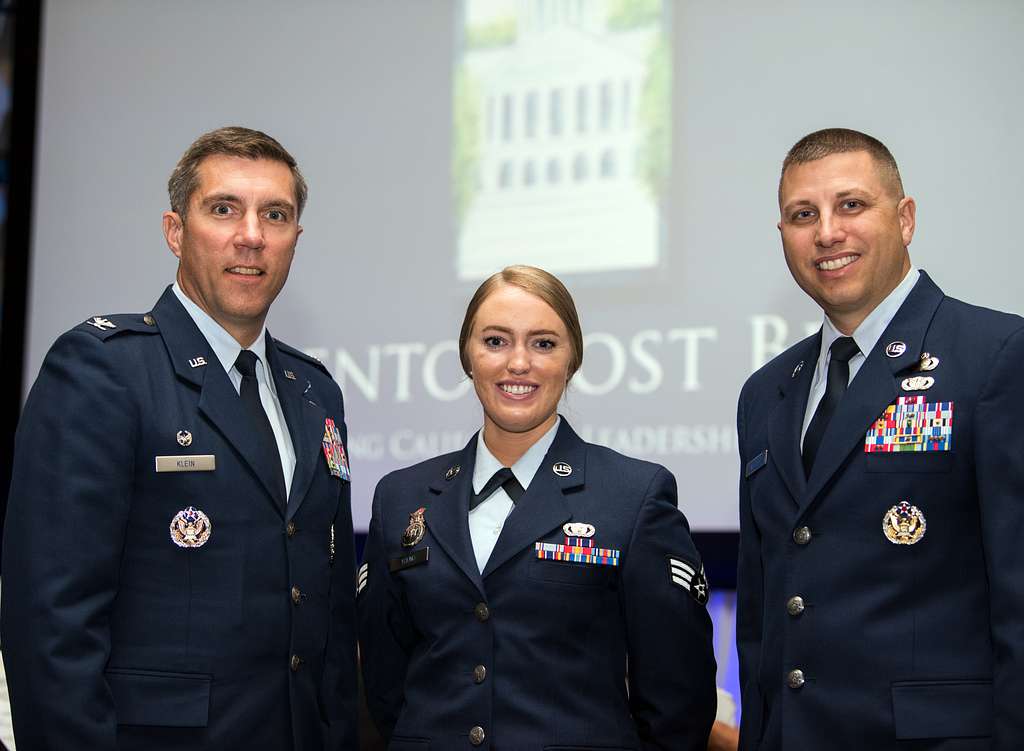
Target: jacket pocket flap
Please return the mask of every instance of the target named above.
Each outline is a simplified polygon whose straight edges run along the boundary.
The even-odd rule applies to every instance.
[[[993,691],[991,682],[983,680],[952,680],[948,681],[920,681],[896,682],[891,685],[896,736],[897,740],[981,737],[991,736],[993,721]]]
[[[114,700],[118,724],[175,727],[206,727],[208,722],[211,676],[200,674],[121,669],[106,670],[105,676]]]

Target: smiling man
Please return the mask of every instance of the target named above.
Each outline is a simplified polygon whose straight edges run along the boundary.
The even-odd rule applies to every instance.
[[[916,205],[904,192],[896,162],[882,142],[854,130],[828,129],[805,136],[786,155],[779,186],[780,230],[787,265],[798,285],[824,310],[822,330],[772,360],[747,381],[738,404],[741,533],[737,630],[743,698],[741,749],[768,751],[793,748],[864,749],[1024,749],[1024,509],[1024,402],[1017,387],[1024,371],[1024,319],[950,299],[910,261],[908,249],[915,231]]]
[[[171,209],[162,216],[166,242],[179,261],[176,279],[148,313],[94,316],[60,337],[47,355],[19,425],[3,547],[2,640],[18,747],[36,750],[192,749],[345,750],[356,748],[354,566],[345,424],[341,392],[321,363],[271,337],[264,324],[269,310],[288,277],[308,190],[294,159],[274,138],[248,128],[230,127],[203,134],[185,153],[168,181]]]

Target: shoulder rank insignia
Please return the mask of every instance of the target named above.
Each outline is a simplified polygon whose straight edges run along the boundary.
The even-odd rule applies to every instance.
[[[421,507],[410,514],[408,526],[402,535],[401,542],[404,547],[412,547],[418,544],[423,539],[425,532],[425,507]]]
[[[882,527],[886,538],[895,545],[913,545],[922,539],[926,530],[926,520],[919,508],[910,504],[905,500],[887,510],[884,516]]]
[[[185,548],[197,548],[203,546],[210,538],[212,531],[212,525],[209,518],[201,511],[190,505],[176,514],[173,518],[170,525],[170,536],[175,545]]]
[[[686,590],[697,602],[703,605],[707,604],[710,592],[703,566],[698,570],[687,560],[668,555],[668,560],[670,568],[670,577],[672,582]]]
[[[952,451],[953,412],[954,402],[940,402],[926,403],[923,395],[898,397],[895,404],[890,404],[868,430],[865,439],[864,452],[897,452]]]
[[[332,418],[326,418],[324,435],[322,441],[325,458],[331,475],[350,482],[351,475],[342,439],[339,431]]]

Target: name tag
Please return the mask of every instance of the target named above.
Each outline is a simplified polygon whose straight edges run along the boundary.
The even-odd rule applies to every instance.
[[[765,449],[748,462],[745,469],[745,478],[749,478],[753,473],[767,465],[768,450]]]
[[[174,455],[170,456],[155,456],[155,472],[183,472],[206,471],[215,471],[215,455]]]
[[[429,546],[400,557],[389,559],[389,569],[392,573],[418,565],[427,563],[429,555]]]

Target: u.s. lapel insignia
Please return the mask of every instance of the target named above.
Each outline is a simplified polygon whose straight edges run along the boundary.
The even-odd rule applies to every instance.
[[[326,418],[324,434],[322,441],[324,455],[331,475],[350,482],[350,470],[341,435],[332,418]]]
[[[906,352],[907,346],[903,341],[893,341],[888,344],[885,349],[885,354],[891,358],[896,358],[901,356]]]
[[[668,559],[670,570],[670,578],[672,582],[686,590],[699,604],[706,605],[709,597],[709,587],[703,565],[698,568],[687,560],[683,558],[669,555]]]
[[[197,356],[188,360],[190,367],[196,368],[208,365],[205,357],[201,356]]]
[[[791,374],[791,378],[795,378],[801,371],[804,365],[804,361],[802,359],[795,367]]]
[[[912,376],[902,380],[901,387],[904,391],[918,391],[930,389],[935,381],[933,377],[929,376]]]
[[[212,531],[212,524],[206,514],[191,505],[175,514],[170,524],[170,536],[175,545],[185,548],[197,548],[203,546],[210,538]]]
[[[445,480],[450,481],[456,477],[459,473],[461,468],[460,465],[454,465],[449,467],[445,473]]]
[[[101,331],[110,330],[116,328],[116,324],[105,318],[96,316],[89,320],[86,323],[95,327]]]
[[[905,501],[899,503],[891,508],[884,514],[882,526],[884,534],[890,542],[900,545],[913,545],[922,539],[926,530],[926,519],[919,508]]]
[[[934,370],[940,362],[939,358],[927,352],[921,354],[919,365],[919,371],[926,372]]]
[[[404,532],[401,539],[401,544],[405,547],[412,547],[418,544],[423,539],[425,532],[425,507],[421,507],[410,514],[408,526]]]
[[[572,467],[567,463],[563,461],[559,461],[552,466],[552,471],[557,475],[563,477],[571,476],[572,471]]]
[[[296,380],[296,376],[294,372],[290,370],[284,370],[284,376],[289,380]]]
[[[189,430],[179,430],[176,434],[176,439],[178,444],[183,447],[187,447],[191,445],[193,438]]]
[[[563,525],[563,531],[567,537],[590,538],[594,536],[596,530],[594,526],[590,524],[581,522],[569,522]]]

